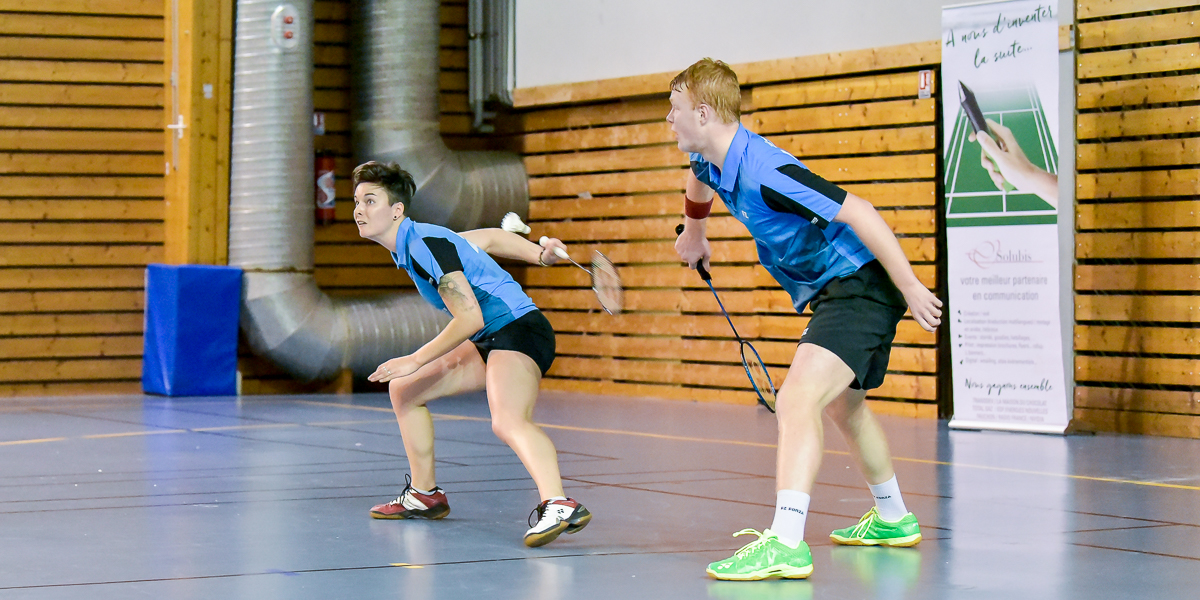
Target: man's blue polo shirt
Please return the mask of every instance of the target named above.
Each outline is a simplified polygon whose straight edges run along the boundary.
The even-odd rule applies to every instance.
[[[849,275],[875,258],[847,224],[833,222],[846,196],[846,192],[812,173],[794,157],[740,124],[720,170],[697,153],[691,153],[691,168],[698,180],[716,191],[734,217],[745,225],[756,242],[760,262],[790,295],[798,313],[833,278]]]
[[[459,271],[464,274],[482,310],[485,326],[470,338],[473,342],[484,339],[523,315],[537,309],[530,297],[525,294],[519,284],[486,253],[456,233],[444,227],[416,222],[406,217],[400,224],[396,238],[396,250],[391,255],[398,268],[405,269],[414,282],[421,296],[436,308],[449,312],[437,290],[440,279],[446,274]]]

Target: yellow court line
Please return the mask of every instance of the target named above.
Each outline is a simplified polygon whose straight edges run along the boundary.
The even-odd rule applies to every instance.
[[[391,419],[374,419],[368,420],[333,421],[327,422],[262,424],[226,426],[188,429],[151,430],[85,435],[74,439],[104,439],[169,434],[242,430],[277,428],[287,428],[305,426],[321,426],[391,422]],[[63,437],[54,437],[0,442],[0,446],[31,444],[64,441],[73,438]]]
[[[683,441],[709,443],[768,448],[776,448],[777,444],[772,444],[737,440],[702,438],[695,437],[609,429],[592,428],[542,423],[534,423],[539,427],[547,429],[554,429],[592,433],[598,433],[633,436],[676,441]],[[490,418],[440,414],[430,413],[440,420],[454,420],[490,422]],[[849,454],[848,452],[834,451],[825,451],[829,453],[842,454]]]
[[[1055,477],[1089,481],[1126,484],[1196,491],[1200,491],[1200,486],[1165,483],[1047,472],[992,466],[893,456],[894,461],[980,469],[1004,472]],[[777,444],[772,444],[735,440],[703,438],[596,428],[536,423],[535,424],[543,428],[594,433],[616,434],[667,440],[723,444],[767,448],[777,448]],[[344,408],[383,411],[391,412],[391,409],[311,401],[298,401],[305,403],[328,406],[338,406]],[[434,417],[444,420],[457,420],[490,422],[490,418],[461,416],[432,413]],[[845,451],[825,450],[823,453],[837,455],[850,455]]]
[[[305,423],[304,425],[317,427],[326,426],[351,425],[361,424],[382,423],[389,423],[394,422],[394,419],[373,419],[369,420],[356,420],[338,421],[316,422]]]
[[[57,437],[55,438],[44,438],[38,439],[20,440],[0,442],[0,446],[18,445],[51,442],[66,440],[68,438],[62,437]]]
[[[1032,475],[1046,476],[1088,481],[1124,484],[1196,491],[1200,491],[1200,486],[1057,473],[1002,467],[893,456],[894,461],[967,468]],[[537,423],[542,428],[581,432],[631,436],[676,441],[720,444],[764,448],[777,448],[776,444],[723,439],[716,439],[632,431]],[[84,439],[97,439],[173,433],[203,432],[251,429],[281,428],[358,423],[386,422],[391,420],[350,421],[300,424],[290,423],[228,426],[191,429],[160,430],[80,436]],[[304,400],[293,400],[297,403],[375,412],[393,412],[390,408],[386,408]],[[0,442],[0,446],[5,446],[65,441],[68,437],[56,437]],[[490,418],[431,413],[433,417],[443,420],[454,420],[480,422],[490,422]],[[825,450],[824,454],[849,455],[847,451]]]
[[[930,464],[991,470],[1021,474],[1056,476],[1080,480],[1101,482],[1120,483],[1156,487],[1200,491],[1200,486],[1192,486],[1149,481],[1130,480],[1115,478],[1053,473],[1013,468],[971,464],[967,463],[956,463],[924,459],[893,457],[893,460]]]
[[[199,428],[194,428],[186,431],[195,432],[207,432],[252,429],[287,428],[300,426],[303,424],[291,423],[276,423],[272,424],[240,425]]]
[[[103,434],[96,434],[81,436],[81,439],[97,439],[125,437],[152,435],[166,434],[183,433],[189,431],[185,429],[172,429],[168,430],[150,430],[130,432]]]
[[[346,404],[331,402],[326,402],[307,400],[291,400],[290,402],[320,406],[325,407],[333,407],[350,409],[377,412],[394,413],[393,409],[389,408],[368,406]]]

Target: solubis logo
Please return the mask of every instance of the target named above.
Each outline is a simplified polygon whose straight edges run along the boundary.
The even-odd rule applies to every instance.
[[[985,241],[966,253],[968,259],[980,267],[986,269],[988,265],[1001,264],[1038,263],[1043,261],[1033,259],[1032,255],[1027,251],[1019,249],[1015,250],[1004,249],[998,240]]]

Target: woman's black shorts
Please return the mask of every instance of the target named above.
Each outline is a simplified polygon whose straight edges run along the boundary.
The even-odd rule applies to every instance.
[[[532,358],[540,369],[543,376],[550,369],[555,357],[556,346],[555,333],[550,323],[540,311],[536,309],[523,315],[500,329],[490,336],[474,343],[485,363],[490,352],[494,350],[506,350],[520,352]]]
[[[880,263],[876,260],[868,263],[852,274],[832,280],[809,302],[814,314],[798,343],[811,343],[831,351],[853,370],[855,379],[850,388],[867,390],[879,387],[884,380],[897,325],[907,310],[907,303]]]

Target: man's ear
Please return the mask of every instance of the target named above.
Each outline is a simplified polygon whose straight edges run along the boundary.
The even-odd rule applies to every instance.
[[[699,121],[701,125],[705,125],[712,116],[712,110],[710,106],[706,104],[698,104],[697,109],[699,116]]]
[[[393,220],[398,221],[403,219],[405,215],[405,207],[403,202],[397,202],[391,206],[393,215]]]

